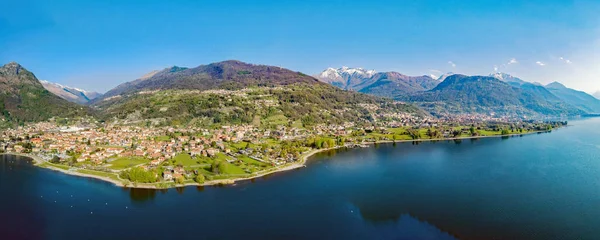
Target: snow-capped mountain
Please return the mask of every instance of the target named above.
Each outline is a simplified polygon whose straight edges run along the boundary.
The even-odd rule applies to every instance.
[[[50,81],[40,80],[44,88],[58,96],[68,101],[77,103],[81,104],[85,104],[94,99],[103,95],[97,92],[83,90],[78,88],[70,87],[61,85],[61,84],[49,82]]]
[[[322,81],[344,89],[353,89],[352,87],[361,83],[366,79],[371,78],[376,72],[373,70],[367,70],[360,68],[350,68],[345,66],[337,69],[332,68],[328,68],[322,72],[316,77]]]
[[[442,75],[438,78],[437,77],[437,81],[441,82],[445,80],[446,78],[455,74],[456,73],[451,72],[447,72],[449,73],[446,73]]]
[[[592,95],[598,99],[600,99],[600,91],[597,91]]]
[[[328,68],[316,76],[320,81],[348,90],[352,90],[364,93],[387,97],[396,97],[400,95],[405,95],[413,92],[430,90],[436,86],[439,82],[434,78],[428,75],[418,76],[409,76],[401,74],[397,72],[377,72],[374,70],[366,70],[362,68],[353,68],[344,67],[340,68]]]
[[[505,82],[510,84],[510,85],[518,87],[528,82],[525,81],[519,78],[513,76],[509,74],[500,72],[498,72],[490,74],[490,76],[498,79]]]

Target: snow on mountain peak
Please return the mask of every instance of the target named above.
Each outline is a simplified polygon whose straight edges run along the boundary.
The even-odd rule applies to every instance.
[[[322,78],[332,79],[336,79],[341,77],[337,70],[333,68],[327,68],[326,70],[319,74],[319,77]]]
[[[446,73],[442,75],[438,78],[436,79],[441,82],[443,81],[448,77],[452,75],[454,75],[454,73],[453,72],[450,72]]]
[[[102,95],[102,94],[95,92],[88,91],[78,88],[71,87],[56,83],[51,82],[44,80],[40,80],[40,82],[44,87],[44,88],[58,96],[64,99],[69,101],[83,104],[89,101]]]
[[[506,73],[499,72],[495,72],[495,73],[490,74],[490,76],[494,77],[500,80],[514,79],[515,78],[511,75]]]
[[[333,79],[346,77],[356,75],[365,77],[369,77],[373,76],[376,72],[375,70],[366,70],[362,68],[352,68],[345,66],[340,67],[342,68],[335,69],[330,67],[326,69],[326,70],[319,74],[319,77]]]
[[[513,76],[509,74],[500,72],[496,72],[489,75],[490,76],[502,81],[510,83],[516,83],[520,85],[527,83],[527,82],[519,78]]]

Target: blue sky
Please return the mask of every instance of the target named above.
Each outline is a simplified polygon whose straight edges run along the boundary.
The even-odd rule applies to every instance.
[[[218,61],[233,59],[254,63],[276,65],[314,75],[328,67],[361,67],[383,71],[397,71],[410,75],[437,74],[448,71],[470,74],[488,74],[496,70],[506,72],[530,81],[545,83],[560,81],[571,87],[589,92],[600,90],[600,13],[600,1],[490,1],[486,0],[410,1],[316,1],[310,0],[250,1],[215,0],[211,1],[103,1],[69,0],[35,1],[4,1],[0,17],[0,62],[18,61],[42,79],[91,90],[106,91],[120,83],[133,80],[150,71],[174,65],[191,67]]]

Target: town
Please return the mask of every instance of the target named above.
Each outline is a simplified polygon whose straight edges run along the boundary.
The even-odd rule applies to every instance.
[[[542,132],[566,125],[567,122],[516,121],[509,122],[505,119],[490,119],[483,121],[468,116],[447,120],[406,116],[388,116],[380,115],[379,119],[396,119],[392,121],[378,121],[374,124],[358,126],[349,122],[339,125],[317,125],[310,128],[279,126],[274,129],[264,129],[248,125],[229,126],[225,125],[211,129],[191,127],[158,127],[114,125],[87,120],[82,123],[66,126],[54,121],[42,122],[5,130],[0,137],[1,142],[0,149],[6,153],[25,154],[36,159],[41,166],[85,176],[94,176],[126,186],[142,186],[167,187],[184,184],[225,183],[240,179],[245,179],[302,166],[307,156],[321,149],[364,146],[368,143],[406,141],[455,139],[502,135],[517,135],[535,132]]]

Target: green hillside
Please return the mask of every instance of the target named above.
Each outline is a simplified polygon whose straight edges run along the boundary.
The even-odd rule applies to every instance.
[[[94,105],[104,113],[107,120],[114,119],[131,123],[161,124],[172,125],[186,124],[208,126],[236,124],[250,124],[271,127],[279,125],[309,126],[323,123],[364,122],[372,121],[383,113],[410,113],[416,115],[426,115],[423,111],[411,105],[395,102],[391,100],[339,89],[304,74],[273,66],[255,65],[234,61],[227,61],[193,68],[174,71],[167,69],[146,80],[137,80],[120,86],[108,92],[102,100],[97,101]]]
[[[89,110],[88,108],[71,103],[51,93],[45,89],[34,75],[17,63],[12,62],[0,67],[0,108],[1,116],[4,120],[4,125],[26,122],[42,121],[54,117],[68,117],[83,116],[87,114]]]

